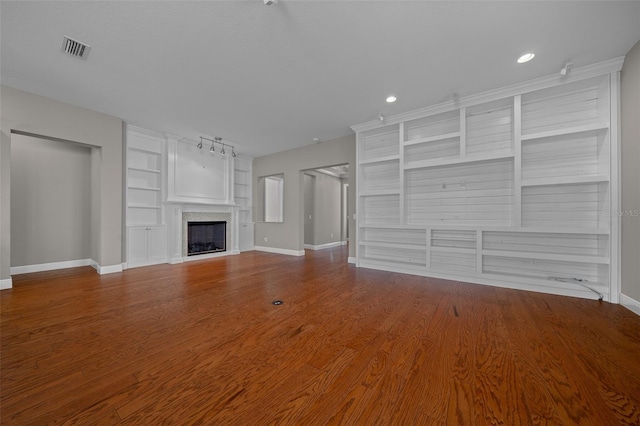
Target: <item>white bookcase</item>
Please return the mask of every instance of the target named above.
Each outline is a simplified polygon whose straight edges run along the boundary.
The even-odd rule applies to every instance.
[[[254,223],[252,217],[252,158],[237,156],[234,163],[234,196],[235,204],[239,206],[239,230],[240,236],[239,245],[240,251],[252,250],[254,246]]]
[[[126,213],[127,235],[127,267],[155,264],[165,262],[167,258],[167,235],[164,220],[163,200],[165,199],[163,184],[165,177],[165,141],[162,135],[157,135],[149,131],[131,126],[127,126],[126,149]]]
[[[357,266],[590,298],[600,297],[617,302],[617,269],[618,219],[610,213],[617,209],[617,101],[619,61],[574,70],[569,78],[554,76],[515,86],[388,118],[382,123],[372,122],[352,127],[357,134]]]

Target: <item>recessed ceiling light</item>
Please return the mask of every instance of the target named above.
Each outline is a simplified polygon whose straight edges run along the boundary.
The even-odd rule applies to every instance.
[[[535,57],[535,54],[533,53],[527,53],[518,58],[517,62],[520,63],[525,63],[531,60]]]
[[[388,103],[392,103],[396,101],[398,99],[395,96],[391,95],[386,98],[386,102]]]

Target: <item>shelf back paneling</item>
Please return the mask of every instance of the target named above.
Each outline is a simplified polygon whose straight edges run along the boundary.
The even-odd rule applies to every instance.
[[[134,149],[129,149],[127,153],[127,157],[128,167],[160,171],[161,167],[161,154],[152,153],[148,152],[144,152]]]
[[[545,138],[527,141],[522,145],[522,179],[558,177],[590,175],[607,175],[609,171],[607,165],[599,157],[608,136],[605,132],[584,132],[576,134]]]
[[[431,247],[438,247],[460,248],[469,249],[476,249],[476,231],[456,230],[434,230],[431,231]]]
[[[429,142],[421,143],[404,147],[405,164],[410,165],[415,162],[427,160],[450,158],[455,158],[460,156],[460,141],[459,137],[454,137],[452,138],[445,139]]]
[[[391,262],[401,264],[426,267],[426,250],[414,249],[395,248],[391,250],[389,248],[372,246],[360,246],[361,256],[368,260],[374,260],[386,262]]]
[[[400,222],[399,195],[383,195],[381,196],[371,196],[363,197],[362,202],[364,224],[399,224]]]
[[[426,231],[422,230],[408,229],[395,229],[373,228],[363,228],[360,235],[362,241],[388,243],[409,244],[420,245],[426,247]]]
[[[573,278],[581,280],[585,285],[594,284],[601,284],[603,278],[600,270],[604,265],[599,265],[591,263],[559,261],[493,256],[483,256],[483,263],[482,268],[484,273],[503,275],[517,277],[522,277],[546,280],[551,284],[560,280],[565,280],[570,282]]]
[[[578,184],[545,185],[526,187],[522,188],[522,226],[547,227],[598,228],[599,218],[606,206],[602,206],[602,193],[606,191],[607,183],[582,183]]]
[[[377,191],[399,190],[400,175],[398,159],[393,161],[387,161],[379,163],[364,164],[360,166],[363,179],[362,180],[362,192]]]
[[[449,272],[457,274],[471,275],[475,275],[476,271],[476,254],[472,253],[440,252],[438,251],[432,251],[430,259],[430,268],[436,271]]]
[[[407,223],[412,224],[448,223],[483,225],[498,225],[509,226],[511,222],[511,213],[513,201],[513,162],[510,158],[483,162],[410,170],[406,172],[405,185]]]
[[[524,95],[522,99],[522,134],[528,134],[556,130],[577,126],[593,124],[608,118],[608,92],[605,88],[608,84],[606,79],[598,78]]]
[[[496,232],[484,232],[482,246],[484,250],[498,250],[525,253],[529,252],[536,253],[558,254],[567,255],[600,256],[603,254],[600,247],[606,246],[605,240],[608,240],[608,235],[582,234],[540,233]]]
[[[466,118],[466,150],[467,154],[473,154],[491,152],[511,152],[513,148],[513,108],[511,104],[510,106],[503,106],[499,108],[483,110],[468,110]]]
[[[129,169],[127,179],[128,185],[133,186],[155,188],[161,188],[161,177],[159,173],[157,173],[141,170]]]
[[[458,110],[445,113],[409,121],[405,123],[405,140],[409,141],[417,139],[437,136],[457,132],[460,130],[460,119]]]
[[[362,138],[360,148],[360,161],[371,160],[400,154],[399,153],[399,130],[397,125],[390,128],[383,128],[376,133],[363,135]]]

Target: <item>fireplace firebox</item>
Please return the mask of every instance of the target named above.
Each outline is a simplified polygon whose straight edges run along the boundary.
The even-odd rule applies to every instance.
[[[226,251],[226,221],[201,221],[197,222],[187,222],[188,229],[187,240],[187,255],[190,256],[211,253],[223,252]]]

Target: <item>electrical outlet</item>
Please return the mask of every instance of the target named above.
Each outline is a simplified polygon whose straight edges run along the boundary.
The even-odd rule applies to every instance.
[[[266,237],[264,237],[264,242],[267,242],[268,240],[268,238]]]
[[[333,238],[334,234],[332,233],[331,232],[330,237]]]

